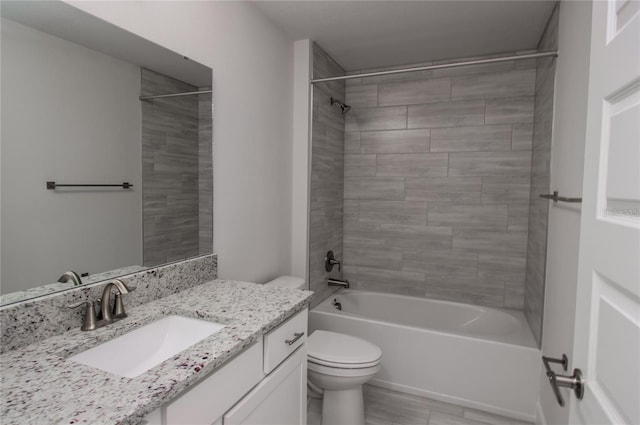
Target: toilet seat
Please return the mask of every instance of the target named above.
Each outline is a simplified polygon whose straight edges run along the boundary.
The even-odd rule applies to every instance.
[[[379,371],[381,367],[380,362],[368,367],[348,368],[343,368],[323,365],[315,363],[308,359],[307,364],[307,368],[310,373],[316,372],[323,375],[337,377],[347,377],[356,378],[365,376],[374,375]]]
[[[323,366],[328,368],[347,369],[362,369],[375,367],[380,364],[382,354],[380,348],[373,344],[360,338],[344,334],[321,330],[317,330],[308,338],[308,361],[309,365]]]
[[[380,364],[381,358],[371,362],[363,363],[346,363],[332,362],[320,359],[315,358],[308,355],[307,361],[316,365],[336,368],[345,369],[359,369],[373,367]]]

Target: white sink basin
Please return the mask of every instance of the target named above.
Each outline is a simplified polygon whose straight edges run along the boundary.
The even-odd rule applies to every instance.
[[[178,353],[207,337],[222,329],[225,325],[193,318],[173,315],[168,316],[127,333],[102,344],[73,356],[69,360],[97,368],[120,376],[132,378],[137,376],[154,367]]]

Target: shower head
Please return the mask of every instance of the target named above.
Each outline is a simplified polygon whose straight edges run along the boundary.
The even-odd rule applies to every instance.
[[[331,105],[337,104],[336,105],[340,106],[342,114],[344,115],[345,114],[351,109],[351,105],[347,105],[343,102],[337,99],[334,99],[332,96],[330,99]]]

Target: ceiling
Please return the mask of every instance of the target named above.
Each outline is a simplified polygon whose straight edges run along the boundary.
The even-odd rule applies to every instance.
[[[315,41],[324,49],[347,71],[389,66],[420,63],[435,60],[460,58],[506,52],[535,49],[555,5],[555,1],[450,1],[254,1],[255,6],[293,40],[309,38]]]
[[[18,22],[37,30],[139,66],[154,70],[199,87],[210,87],[212,76],[211,69],[205,66],[98,18],[62,1],[13,1],[1,0],[0,5],[0,13],[2,17]]]

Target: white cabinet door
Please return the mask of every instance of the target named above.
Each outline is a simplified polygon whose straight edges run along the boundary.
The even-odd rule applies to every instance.
[[[285,361],[279,366],[237,404],[223,416],[223,425],[301,425],[306,423],[306,388],[307,378],[306,359],[307,355],[306,344],[304,344]]]
[[[262,371],[262,339],[220,369],[204,379],[163,407],[163,425],[210,425],[220,417],[238,400],[252,388],[258,384],[264,375]]]

